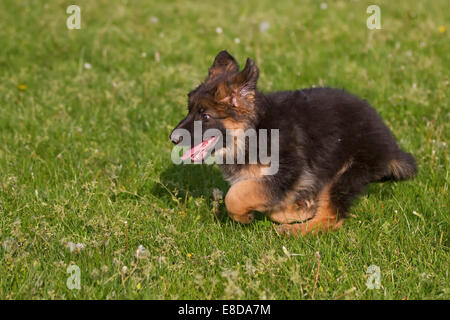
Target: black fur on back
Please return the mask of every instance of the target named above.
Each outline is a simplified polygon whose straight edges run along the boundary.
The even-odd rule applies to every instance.
[[[393,135],[373,108],[365,101],[343,90],[328,88],[313,88],[301,90],[278,92],[268,94],[258,93],[256,103],[260,113],[255,127],[267,129],[276,128],[280,130],[280,166],[277,174],[266,178],[272,187],[274,201],[281,201],[287,192],[293,189],[302,175],[311,180],[308,186],[298,191],[298,200],[309,198],[313,199],[324,186],[332,181],[331,198],[340,216],[345,216],[353,200],[368,183],[389,180],[402,180],[412,178],[416,172],[416,164],[411,154],[403,152],[399,147]],[[337,174],[342,170],[342,174]]]

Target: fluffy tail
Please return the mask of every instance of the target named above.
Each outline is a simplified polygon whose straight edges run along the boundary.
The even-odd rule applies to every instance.
[[[404,152],[400,150],[396,158],[390,161],[388,165],[389,174],[385,178],[396,181],[405,180],[410,179],[414,177],[417,171],[416,162],[413,156],[409,153]]]

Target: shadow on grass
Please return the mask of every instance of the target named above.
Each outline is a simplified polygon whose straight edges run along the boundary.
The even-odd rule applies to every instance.
[[[220,171],[217,167],[209,165],[175,165],[171,163],[159,176],[159,182],[155,182],[150,192],[156,197],[162,200],[166,203],[171,203],[174,197],[183,201],[188,197],[199,198],[203,198],[212,205],[213,201],[213,189],[216,188],[222,191],[224,196],[228,189],[228,185],[223,179]],[[224,213],[223,204],[219,213],[220,221]]]
[[[159,183],[155,182],[150,192],[158,198],[168,203],[172,202],[174,196],[183,201],[186,197],[201,198],[205,198],[212,208],[214,199],[212,190],[216,188],[222,191],[224,199],[229,187],[228,183],[224,180],[220,171],[216,166],[210,165],[177,165],[171,164],[159,175]],[[229,220],[228,215],[223,200],[219,207],[218,218],[222,224]],[[264,214],[256,213],[255,220],[261,220],[265,219]]]
[[[171,163],[159,176],[159,182],[155,182],[152,187],[150,193],[166,203],[171,203],[174,196],[182,201],[188,197],[199,198],[204,198],[212,208],[213,205],[213,189],[217,188],[222,191],[224,198],[229,188],[228,183],[224,180],[220,171],[216,166],[210,165],[175,165]],[[356,200],[353,205],[356,205],[361,196],[367,196],[374,195],[378,196],[382,199],[387,199],[392,198],[396,186],[395,182],[388,181],[386,182],[372,183],[367,186]],[[218,217],[220,222],[224,222],[229,219],[223,201],[219,207]],[[255,220],[263,220],[267,219],[263,213],[255,213]]]
[[[383,182],[375,182],[371,183],[365,188],[361,194],[362,195],[370,196],[372,195],[380,197],[382,199],[387,199],[392,198],[392,197],[395,193],[396,187],[399,182],[389,181],[385,181]]]
[[[152,190],[152,194],[160,198],[171,198],[171,194],[166,190],[168,189],[172,192],[177,192],[177,196],[183,198],[187,195],[195,197],[203,197],[206,199],[212,198],[212,190],[216,188],[220,189],[224,194],[228,187],[227,183],[224,181],[218,168],[210,165],[176,165],[172,164],[159,175],[160,183],[157,183]]]

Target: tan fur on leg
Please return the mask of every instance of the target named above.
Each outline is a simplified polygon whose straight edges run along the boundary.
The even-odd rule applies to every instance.
[[[331,229],[335,230],[341,227],[343,220],[337,220],[337,215],[335,210],[331,202],[329,193],[331,185],[330,183],[322,190],[318,197],[318,206],[316,214],[312,219],[305,223],[293,224],[284,224],[278,227],[278,231],[282,234],[293,235],[297,235],[299,232],[304,235],[310,233],[317,234],[315,233],[325,232]]]
[[[253,219],[253,214],[249,212],[253,210],[258,211],[264,211],[268,202],[268,197],[264,187],[258,180],[245,180],[235,183],[229,190],[225,198],[225,203],[229,216],[234,220],[245,224],[250,223]]]
[[[303,209],[298,208],[295,204],[291,204],[282,209],[273,211],[268,213],[267,216],[273,221],[279,223],[287,224],[295,222],[302,222],[307,220],[313,217],[314,212]]]

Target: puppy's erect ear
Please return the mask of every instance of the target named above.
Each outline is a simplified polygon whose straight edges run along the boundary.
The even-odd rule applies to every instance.
[[[231,73],[238,72],[239,70],[239,66],[236,61],[226,50],[219,52],[219,53],[216,57],[212,66],[210,67],[208,76],[206,80],[204,81],[208,81],[211,80],[221,74],[226,73],[224,72]]]
[[[221,102],[225,102],[230,104],[237,108],[241,108],[243,110],[252,108],[255,96],[259,71],[253,60],[247,58],[246,64],[243,70],[235,74],[225,83],[219,84],[215,96],[217,101]]]
[[[254,96],[256,90],[257,82],[259,75],[259,71],[253,60],[247,58],[246,64],[243,70],[234,76],[233,82],[233,86],[237,89],[237,94],[242,97]]]

